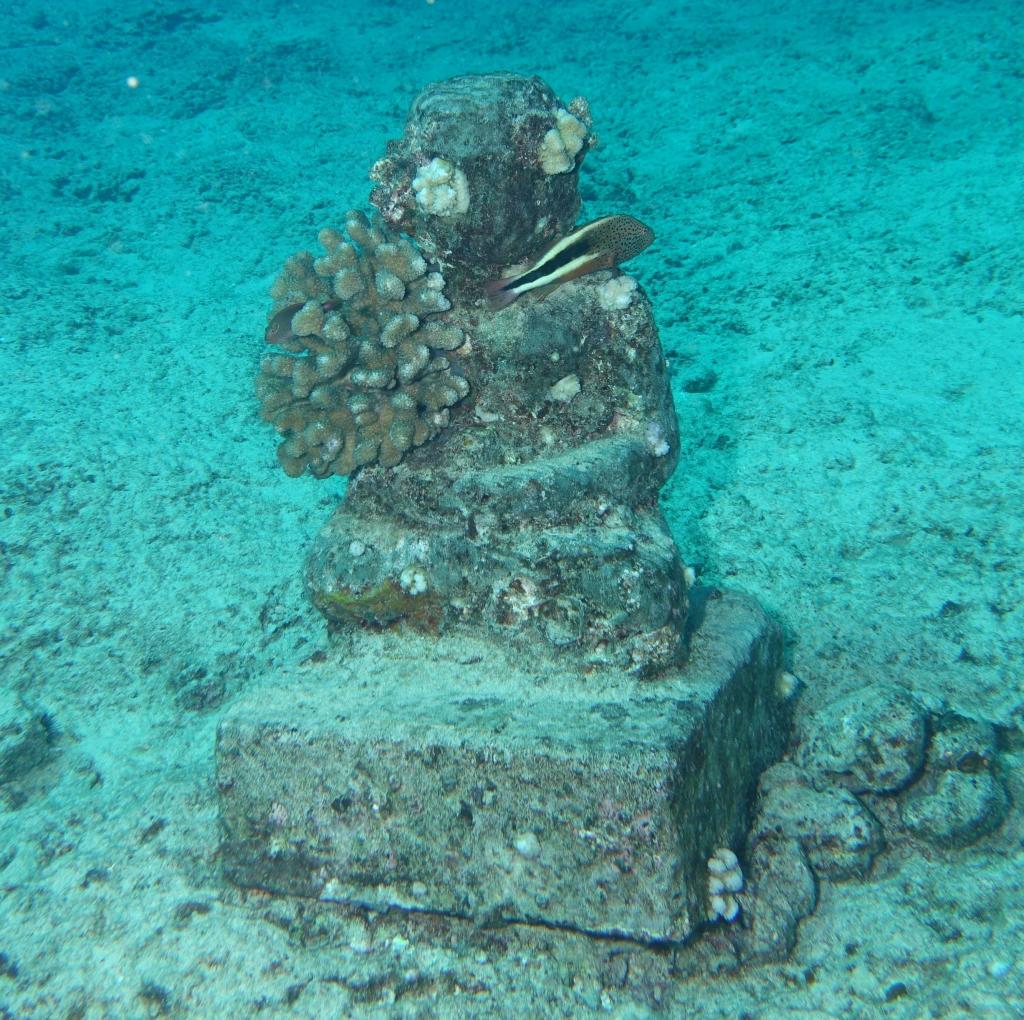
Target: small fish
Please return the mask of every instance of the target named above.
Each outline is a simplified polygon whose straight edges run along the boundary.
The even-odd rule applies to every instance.
[[[289,305],[277,312],[270,320],[265,331],[265,343],[280,343],[296,338],[291,323],[296,313],[305,306],[305,302],[298,302]],[[326,313],[341,306],[342,302],[338,300],[329,300],[321,303],[321,309]]]
[[[526,270],[509,277],[492,281],[484,286],[491,310],[504,308],[526,292],[536,292],[540,298],[545,297],[563,283],[594,271],[611,268],[637,255],[650,245],[654,238],[653,230],[634,218],[623,214],[601,218],[580,227],[565,237],[557,241]]]

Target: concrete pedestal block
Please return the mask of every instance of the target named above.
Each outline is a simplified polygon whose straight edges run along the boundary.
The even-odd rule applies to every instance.
[[[782,656],[780,631],[755,603],[739,595],[702,592],[693,594],[691,649],[686,666],[648,682],[611,671],[567,673],[547,660],[507,659],[491,645],[458,637],[431,638],[409,633],[356,635],[347,649],[254,690],[231,710],[219,730],[217,755],[225,876],[240,886],[365,906],[435,912],[487,924],[532,923],[649,942],[682,941],[704,920],[707,910],[707,859],[718,846],[740,846],[758,774],[782,752],[788,727],[788,706],[776,691]]]

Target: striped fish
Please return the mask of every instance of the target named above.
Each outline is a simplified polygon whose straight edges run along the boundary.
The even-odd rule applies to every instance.
[[[548,248],[529,268],[514,275],[489,282],[484,287],[491,308],[496,310],[511,304],[522,294],[532,292],[543,298],[563,283],[594,271],[611,268],[637,255],[650,245],[654,238],[653,230],[634,218],[623,214],[601,218],[580,227]]]

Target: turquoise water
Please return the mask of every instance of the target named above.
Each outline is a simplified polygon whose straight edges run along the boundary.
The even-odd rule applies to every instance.
[[[653,226],[658,241],[627,267],[651,296],[670,368],[682,437],[680,465],[662,496],[676,543],[704,580],[751,593],[784,623],[791,669],[802,681],[799,728],[866,688],[910,692],[938,718],[948,711],[997,727],[1002,781],[1018,801],[1024,619],[1021,598],[1024,401],[1024,125],[1024,9],[1016,2],[521,3],[501,8],[455,0],[305,5],[255,1],[246,5],[4,4],[0,104],[0,414],[3,420],[0,647],[4,750],[35,738],[40,760],[4,760],[0,805],[0,1014],[17,1018],[189,1016],[1015,1016],[1024,1011],[1020,817],[1015,807],[995,833],[956,851],[893,845],[864,879],[827,882],[789,960],[722,976],[711,967],[643,985],[586,968],[564,947],[527,962],[457,940],[406,946],[358,921],[327,934],[298,909],[244,899],[219,880],[213,750],[217,720],[257,680],[313,655],[327,640],[300,578],[306,550],[344,491],[344,482],[285,477],[253,393],[273,279],[284,259],[369,199],[368,169],[402,131],[410,101],[431,80],[505,69],[543,77],[564,101],[586,95],[600,142],[582,165],[582,220],[626,212]]]

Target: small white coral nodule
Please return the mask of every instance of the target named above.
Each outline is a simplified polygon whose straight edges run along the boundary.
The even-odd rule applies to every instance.
[[[802,681],[795,675],[788,671],[782,671],[776,679],[775,688],[777,696],[782,700],[789,700],[799,693],[802,687]]]
[[[728,848],[719,848],[713,852],[707,863],[708,871],[708,896],[709,900],[708,921],[723,920],[727,922],[735,921],[740,911],[740,905],[735,895],[744,889],[743,874],[736,854]]]
[[[582,148],[587,135],[587,126],[567,110],[559,109],[556,113],[556,124],[543,137],[538,154],[541,166],[545,174],[550,175],[568,172],[574,167],[576,157]]]
[[[400,586],[408,595],[417,596],[427,591],[428,586],[425,574],[417,566],[409,566],[404,569],[401,574],[399,580]]]
[[[598,293],[598,300],[603,308],[610,311],[625,309],[631,304],[637,287],[637,281],[628,275],[622,274],[606,281],[600,287]]]
[[[567,403],[580,393],[581,387],[579,379],[576,374],[571,374],[562,378],[550,387],[548,391],[548,397],[552,400]]]
[[[657,421],[650,421],[645,428],[645,442],[648,449],[654,457],[660,458],[665,456],[670,452],[671,448],[665,435],[663,427]]]
[[[469,193],[467,180],[464,172],[447,160],[436,157],[419,169],[412,183],[417,205],[426,213],[443,217],[449,217],[465,213],[469,206]]]

